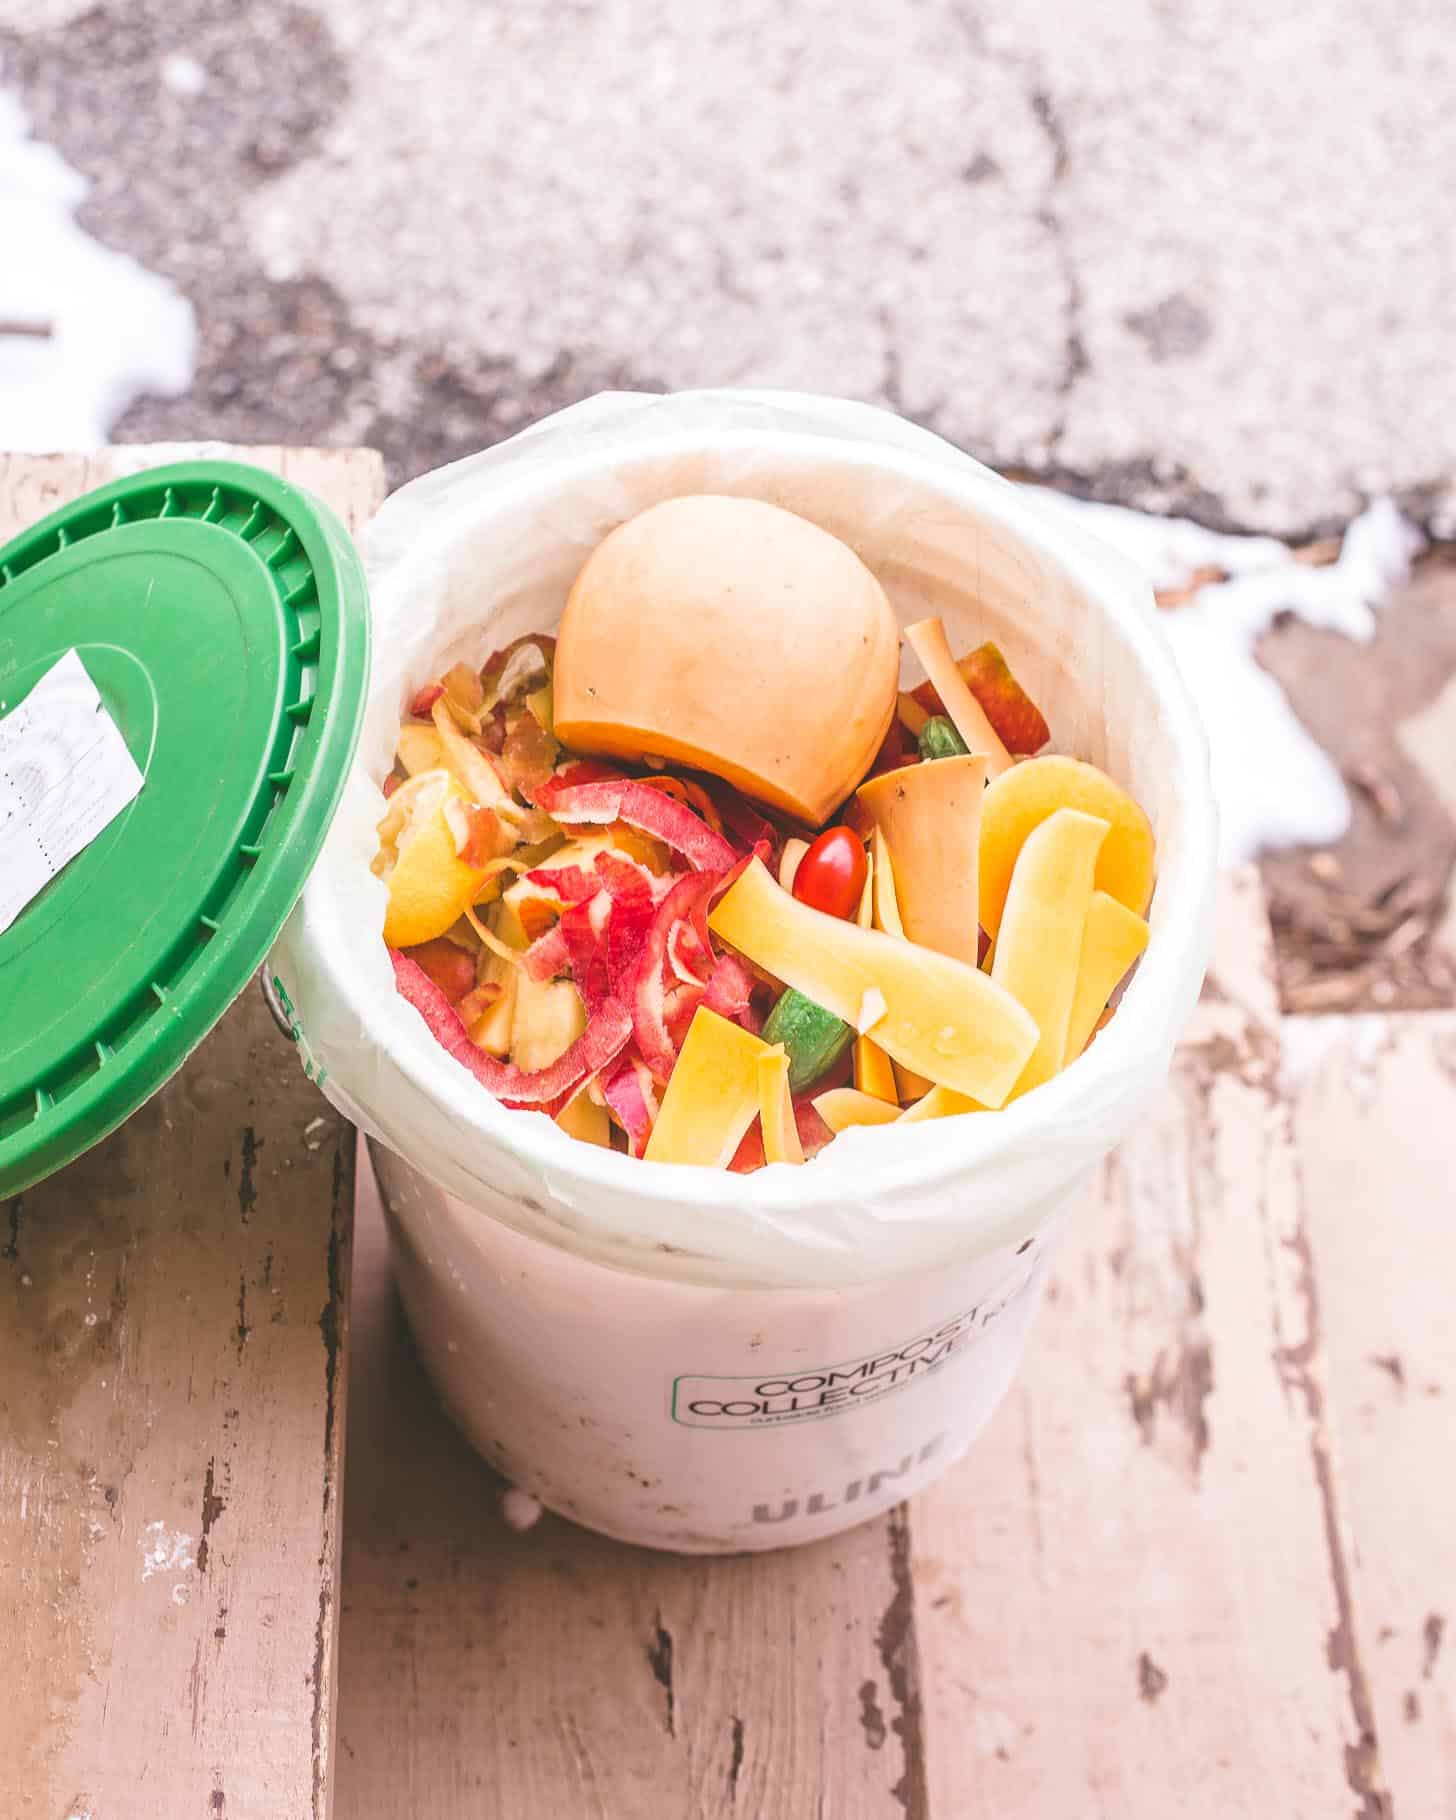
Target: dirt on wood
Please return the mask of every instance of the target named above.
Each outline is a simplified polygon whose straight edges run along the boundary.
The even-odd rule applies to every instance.
[[[1271,854],[1261,864],[1275,936],[1281,998],[1286,1012],[1318,1012],[1431,1008],[1456,1004],[1456,906],[1453,902],[1456,826],[1456,550],[1448,546],[1426,556],[1409,585],[1380,612],[1375,640],[1365,646],[1292,620],[1276,626],[1260,645],[1259,658],[1284,687],[1301,719],[1342,770],[1354,808],[1350,830],[1336,847]]]

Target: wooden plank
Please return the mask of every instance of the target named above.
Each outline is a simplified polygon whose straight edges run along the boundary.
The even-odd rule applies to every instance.
[[[321,1816],[328,1812],[353,1147],[352,1134],[304,1080],[293,1053],[250,988],[179,1075],[119,1132],[72,1167],[0,1208],[0,1628],[7,1674],[0,1718],[0,1809],[7,1815],[125,1820]],[[0,526],[9,529],[156,453],[133,450],[0,461]],[[356,519],[383,490],[378,456],[341,450],[310,467],[312,483]],[[273,466],[279,452],[237,451]]]
[[[359,452],[368,458],[340,460],[340,451],[314,448],[290,448],[278,451],[278,467],[286,479],[324,499],[353,531],[361,530],[378,506],[385,492],[382,458],[372,451]]]
[[[1097,1202],[1072,1224],[1020,1384],[967,1460],[913,1506],[912,1534],[930,1814],[965,1820],[1013,1813],[1197,1820],[1248,1814],[1298,1820],[1387,1814],[1339,1486],[1326,1435],[1319,1309],[1278,1067],[1279,1051],[1266,923],[1247,874],[1225,897],[1211,985],[1161,1106],[1104,1171]]]
[[[408,1811],[440,1820],[478,1820],[479,1814],[725,1820],[734,1814],[798,1820],[899,1820],[924,1811],[904,1517],[880,1519],[835,1541],[795,1552],[721,1560],[673,1559],[602,1540],[548,1516],[524,1536],[506,1529],[498,1510],[500,1483],[449,1427],[419,1369],[390,1284],[383,1227],[366,1165],[360,1170],[341,1648],[339,1810],[351,1820],[391,1820]]]
[[[68,454],[22,455],[0,452],[0,541],[7,541],[23,528],[56,509],[87,488],[88,456]]]
[[[1357,1585],[1370,1637],[1369,1667],[1382,1752],[1397,1816],[1456,1814],[1456,1543],[1456,1477],[1451,1470],[1451,1403],[1456,1394],[1456,1253],[1453,1249],[1453,1134],[1456,1130],[1456,1014],[1434,1013],[1289,1020],[1286,1039],[1311,1250],[1319,1273],[1337,1445],[1346,1468]]]

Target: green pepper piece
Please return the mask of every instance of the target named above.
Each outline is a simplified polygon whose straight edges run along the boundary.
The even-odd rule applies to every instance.
[[[855,1035],[850,1026],[816,1002],[791,987],[784,992],[771,1011],[762,1031],[762,1039],[769,1044],[783,1043],[789,1059],[789,1083],[792,1091],[801,1092],[825,1074],[842,1056]]]
[[[926,722],[918,737],[919,749],[923,760],[930,761],[957,756],[968,755],[969,750],[952,721],[945,716],[935,716]]]

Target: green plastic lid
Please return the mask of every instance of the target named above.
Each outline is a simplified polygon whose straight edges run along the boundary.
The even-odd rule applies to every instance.
[[[344,528],[318,500],[274,476],[238,463],[199,460],[145,472],[87,495],[0,548],[0,713],[10,713],[65,653],[75,649],[145,778],[140,794],[0,932],[0,1197],[17,1193],[81,1153],[122,1122],[179,1067],[249,981],[287,917],[322,846],[357,743],[369,670],[369,613],[362,567]]]

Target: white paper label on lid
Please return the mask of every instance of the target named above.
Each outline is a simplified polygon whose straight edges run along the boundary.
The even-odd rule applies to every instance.
[[[26,905],[138,795],[145,780],[76,651],[71,650],[52,667],[18,707],[0,719],[0,934],[8,928]]]

